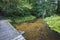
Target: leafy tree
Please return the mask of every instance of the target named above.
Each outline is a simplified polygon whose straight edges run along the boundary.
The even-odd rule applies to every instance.
[[[2,12],[5,11],[4,15],[7,16],[12,16],[13,12],[16,11],[17,7],[16,9],[17,5],[17,0],[1,0],[0,3],[1,3],[0,7],[2,8]]]
[[[33,5],[33,10],[32,8],[33,14],[33,15],[37,17],[41,17],[42,15],[43,19],[45,15],[46,17],[48,15],[49,16],[53,13],[51,12],[55,13],[53,12],[57,9],[55,9],[57,5],[56,5],[55,1],[56,2],[55,0],[34,0]]]
[[[58,0],[58,4],[57,13],[60,14],[60,0]]]
[[[28,0],[0,0],[0,5],[1,3],[0,8],[3,10],[1,11],[5,11],[4,15],[8,17],[12,17],[19,16],[25,16],[30,15],[31,4],[29,4]],[[2,13],[1,12],[1,14],[2,14]]]
[[[21,0],[17,3],[19,3],[17,6],[17,7],[20,11],[21,16],[27,16],[31,15],[31,12],[30,11],[32,7],[31,8],[31,4],[29,4],[28,0]],[[21,4],[21,5],[20,6],[20,4]]]
[[[20,16],[18,17],[23,16],[33,15],[37,17],[43,17],[43,18],[48,15],[49,17],[52,13],[53,12],[56,10],[56,3],[55,2],[57,1],[53,0],[0,0],[0,8],[3,9],[1,10],[5,12],[4,15],[10,17]]]

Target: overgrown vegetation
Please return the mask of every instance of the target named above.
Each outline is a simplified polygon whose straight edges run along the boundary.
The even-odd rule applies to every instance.
[[[45,17],[45,16],[50,16],[50,15],[53,15],[53,13],[55,12],[57,5],[56,1],[53,0],[33,0],[33,1],[32,0],[14,0],[12,1],[12,0],[0,0],[0,11],[1,11],[0,15],[6,16],[5,17],[16,17],[19,16],[19,17],[28,16],[28,15],[32,15],[36,17]],[[4,13],[2,14],[2,13]],[[4,14],[4,15],[3,14]]]
[[[8,19],[9,22],[17,23],[21,23],[31,21],[37,18],[33,16],[24,16],[26,17],[21,17],[9,18]]]
[[[48,22],[50,22],[50,20],[49,19],[52,19],[55,22],[54,20],[56,20],[57,24],[58,25],[59,22],[57,21],[57,19],[53,19],[53,18],[55,18],[55,17],[50,17],[51,16],[55,15],[55,14],[59,14],[60,15],[60,1],[59,0],[0,0],[0,16],[3,16],[6,17],[9,21],[11,21],[11,22],[15,22],[15,23],[21,23],[21,22],[29,21],[35,19],[35,18],[41,18],[44,19],[45,17]],[[57,26],[55,26],[55,24],[54,25],[56,28]],[[47,17],[47,18],[46,17]],[[49,17],[49,18],[48,17]],[[56,17],[57,18],[57,17]],[[54,30],[55,30],[55,29]]]
[[[50,16],[52,17],[47,17],[45,20],[51,29],[56,31],[60,33],[60,16]]]

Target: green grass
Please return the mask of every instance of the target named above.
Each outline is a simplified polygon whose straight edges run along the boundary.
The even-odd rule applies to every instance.
[[[51,29],[56,31],[60,33],[60,16],[53,16],[45,18],[46,23],[48,24]]]
[[[22,23],[28,21],[34,20],[36,17],[33,16],[25,16],[25,17],[16,17],[13,20],[10,19],[8,19],[9,22],[14,22],[15,21],[15,23]],[[13,20],[14,20],[14,21]]]

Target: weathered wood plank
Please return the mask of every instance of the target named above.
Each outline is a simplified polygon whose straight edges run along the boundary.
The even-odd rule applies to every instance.
[[[0,40],[12,40],[16,38],[16,37],[20,35],[20,34],[10,23],[6,20],[0,20]],[[23,39],[25,38],[21,35],[21,36]],[[20,39],[21,39],[21,38],[20,37]]]

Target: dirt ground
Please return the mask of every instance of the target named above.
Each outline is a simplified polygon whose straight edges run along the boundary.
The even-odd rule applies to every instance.
[[[47,26],[46,27],[46,23],[45,25],[44,22],[40,19],[38,19],[33,22],[28,22],[20,24],[13,24],[16,28],[18,31],[25,31],[25,32],[24,36],[26,40],[60,40],[57,36],[53,35],[53,33],[51,33],[51,32]]]

